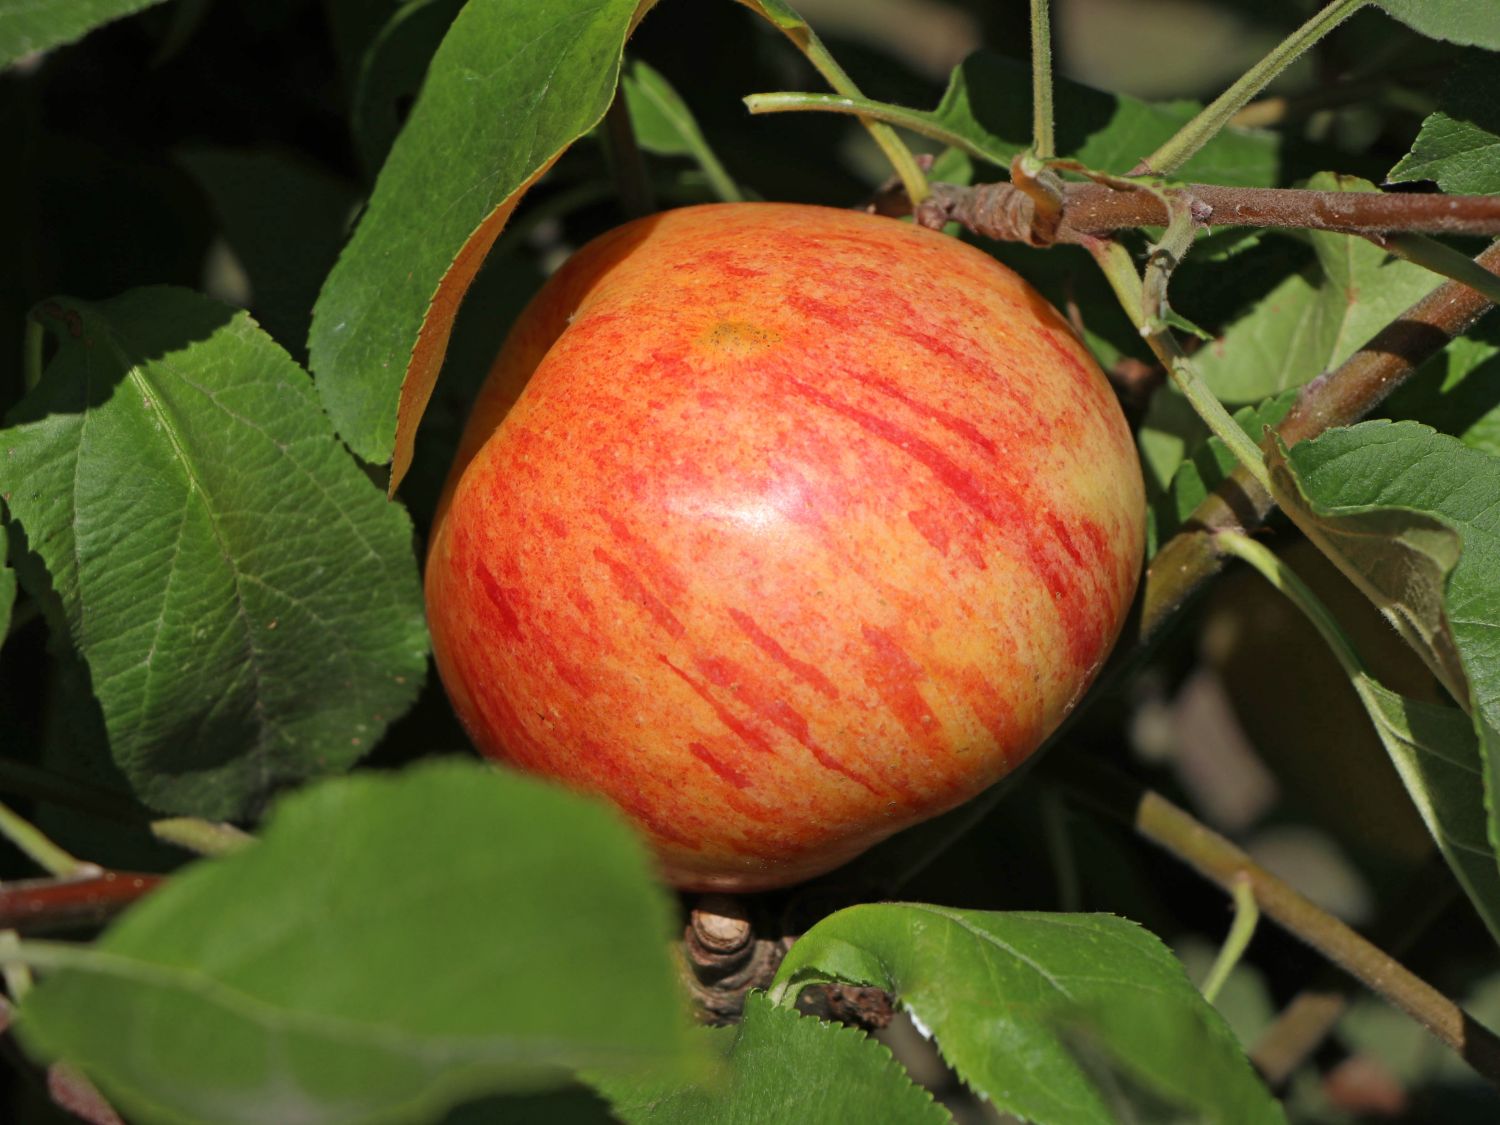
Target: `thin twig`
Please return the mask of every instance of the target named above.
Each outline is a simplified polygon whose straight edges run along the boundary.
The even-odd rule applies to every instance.
[[[51,840],[37,828],[5,805],[0,803],[0,833],[44,870],[57,877],[72,877],[81,873],[98,872],[98,867],[80,861]]]
[[[175,817],[151,821],[151,834],[162,841],[208,857],[220,857],[241,851],[255,842],[255,837],[231,824],[190,817]]]
[[[1096,761],[1089,770],[1051,770],[1058,782],[1094,807],[1127,825],[1233,895],[1238,884],[1247,884],[1263,913],[1423,1026],[1495,1086],[1500,1087],[1500,1038],[1471,1018],[1463,1009],[1359,934],[1256,863],[1246,853],[1177,806],[1112,767]]]
[[[1180,167],[1206,143],[1221,131],[1240,110],[1278,75],[1330,31],[1364,5],[1369,0],[1333,0],[1272,49],[1269,53],[1148,157],[1143,158],[1135,174],[1168,174]]]
[[[859,88],[834,58],[811,27],[788,9],[778,10],[764,6],[759,0],[738,0],[779,29],[803,54],[834,91],[840,95],[857,99],[863,97]],[[911,204],[915,206],[926,200],[929,190],[928,181],[909,148],[889,125],[861,115],[861,121],[904,185]]]
[[[1369,235],[1403,231],[1436,234],[1500,235],[1500,195],[1471,195],[1233,187],[1199,184],[1149,190],[1126,190],[1113,183],[1066,183],[1057,241],[1077,242],[1081,237],[1146,226],[1165,226],[1170,218],[1167,201],[1175,194],[1186,195],[1194,209],[1194,218],[1206,226],[1302,229]],[[1001,241],[1034,242],[1030,200],[1012,184],[1003,182],[963,187],[939,182],[917,217],[926,225],[939,226],[948,221],[958,221],[974,232]]]
[[[622,210],[631,218],[643,217],[656,211],[653,194],[643,158],[635,137],[622,84],[617,90],[614,99],[606,113],[604,123],[604,134],[609,162],[617,187]]]
[[[107,922],[122,910],[158,887],[165,880],[159,875],[105,870],[89,877],[16,881],[0,884],[0,929],[14,929],[24,934],[97,925]]]
[[[1251,883],[1245,878],[1240,878],[1232,887],[1234,914],[1230,930],[1202,987],[1202,994],[1209,1003],[1213,1003],[1242,958],[1256,931],[1259,919],[1259,908]]]
[[[1259,1037],[1248,1054],[1272,1089],[1282,1086],[1331,1033],[1347,1008],[1356,987],[1351,978],[1326,964]],[[1411,877],[1405,889],[1383,909],[1368,933],[1370,940],[1400,959],[1461,893],[1442,856],[1434,853]]]
[[[1045,160],[1055,155],[1051,33],[1050,28],[1050,0],[1031,0],[1031,65],[1033,84],[1033,154],[1039,159]]]
[[[1331,427],[1352,424],[1368,414],[1420,366],[1472,325],[1493,306],[1467,285],[1448,281],[1390,323],[1339,368],[1304,385],[1293,408],[1276,431],[1287,447],[1316,436]],[[1224,563],[1212,534],[1225,530],[1252,530],[1263,521],[1273,505],[1270,496],[1238,467],[1192,512],[1183,529],[1163,545],[1147,567],[1138,639],[1148,641]],[[1499,243],[1486,249],[1475,261],[1488,270],[1500,274]]]

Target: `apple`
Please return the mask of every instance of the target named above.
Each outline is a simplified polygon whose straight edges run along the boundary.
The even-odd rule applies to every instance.
[[[539,292],[512,331],[473,410],[433,532],[424,581],[437,665],[457,713],[483,754],[608,798],[645,833],[669,879],[685,890],[751,891],[789,884],[835,868],[886,836],[970,799],[1024,760],[1077,702],[1107,655],[1132,598],[1143,554],[1144,494],[1134,442],[1109,385],[1066,321],[1016,274],[961,241],[887,218],[803,205],[721,204],[671,211],[623,225],[580,250]]]

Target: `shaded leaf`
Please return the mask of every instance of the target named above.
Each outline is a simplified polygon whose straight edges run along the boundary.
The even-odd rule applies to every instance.
[[[394,11],[405,4],[417,0],[323,0],[322,5],[346,87],[352,88],[367,49]]]
[[[1423,35],[1464,45],[1473,45],[1500,51],[1500,9],[1490,0],[1374,0],[1389,14]]]
[[[1178,131],[1201,107],[1188,101],[1153,104],[1059,79],[1054,93],[1058,153],[1101,171],[1123,174]],[[976,52],[955,69],[939,106],[926,117],[965,138],[990,161],[1006,167],[1013,156],[1031,146],[1031,74],[1025,63],[986,52]],[[1225,129],[1208,142],[1179,172],[1177,178],[1243,186],[1269,186],[1276,180],[1279,142],[1272,134]]]
[[[1234,405],[1255,402],[1302,384],[1346,359],[1390,321],[1442,282],[1438,277],[1416,265],[1395,259],[1363,238],[1314,231],[1307,236],[1317,255],[1317,269],[1288,277],[1194,357],[1202,377],[1220,398]],[[1372,191],[1374,186],[1355,178],[1320,173],[1307,184],[1313,190]]]
[[[27,959],[54,970],[25,998],[19,1027],[28,1050],[42,1058],[67,1056],[123,1108],[145,1120],[229,1125],[265,1121],[332,1122],[420,1121],[483,1093],[564,1086],[574,1067],[635,1065],[686,1058],[687,1037],[667,946],[671,912],[638,841],[614,813],[595,803],[475,762],[447,760],[393,775],[364,774],[303,789],[280,803],[257,844],[228,858],[196,864],[136,906],[91,947],[35,943]]]
[[[200,148],[181,153],[179,158],[208,194],[225,238],[248,275],[251,290],[250,309],[265,330],[296,357],[304,354],[313,305],[324,277],[336,259],[357,201],[350,185],[294,158],[274,152]]]
[[[662,75],[639,60],[632,62],[622,81],[632,126],[637,142],[643,150],[658,155],[691,157],[703,172],[717,199],[726,202],[740,202],[745,197],[712,150],[688,107]]]
[[[350,128],[363,165],[372,176],[380,168],[400,130],[405,112],[417,95],[435,51],[465,0],[408,0],[399,6],[373,36],[360,56],[350,100]]]
[[[783,1001],[807,983],[840,979],[887,989],[933,1035],[944,1057],[966,1083],[1001,1110],[1040,1123],[1113,1122],[1129,1118],[1132,1106],[1193,1115],[1191,1119],[1221,1122],[1281,1122],[1281,1109],[1260,1084],[1227,1026],[1189,982],[1181,966],[1157,939],[1129,921],[1106,915],[990,913],[916,904],[881,904],[846,908],[816,925],[791,948],[778,973],[770,995]]]
[[[718,1074],[690,1084],[647,1076],[585,1076],[606,1095],[617,1115],[628,1125],[778,1125],[783,1122],[859,1122],[868,1125],[936,1125],[953,1120],[927,1092],[914,1084],[887,1048],[855,1029],[823,1022],[771,1004],[761,992],[748,996],[743,1021],[735,1028],[698,1031],[724,1059]]]
[[[1399,161],[1386,178],[1392,182],[1434,180],[1445,192],[1479,194],[1500,192],[1500,106],[1494,95],[1500,80],[1500,61],[1491,55],[1474,59],[1453,73],[1442,90],[1437,109],[1424,120],[1411,151]]]
[[[9,628],[16,592],[16,576],[14,570],[7,564],[8,538],[0,528],[0,643],[3,643]]]
[[[365,214],[323,288],[314,312],[308,352],[321,397],[340,435],[360,457],[373,462],[392,461],[391,488],[396,488],[410,461],[413,436],[436,380],[459,303],[521,195],[571,143],[599,122],[613,97],[625,38],[647,0],[591,0],[586,4],[513,5],[505,0],[469,0],[432,59],[422,91],[381,172]]]
[[[1417,420],[1461,439],[1466,444],[1493,455],[1500,455],[1500,344],[1471,336],[1459,337],[1388,399],[1384,409],[1394,418]]]
[[[7,67],[23,56],[77,40],[95,28],[153,6],[162,0],[0,0],[0,69]]]
[[[1460,710],[1408,699],[1386,689],[1367,675],[1356,676],[1353,683],[1408,791],[1444,857],[1491,933],[1500,941],[1500,862],[1487,836],[1482,769],[1472,721]]]
[[[607,1103],[591,1090],[580,1088],[567,1088],[535,1094],[498,1095],[463,1105],[442,1119],[442,1125],[538,1125],[618,1125],[618,1119],[611,1114]]]
[[[305,375],[246,315],[184,290],[153,287],[94,304],[61,299],[41,305],[38,317],[58,336],[58,350],[39,387],[13,412],[0,436],[0,491],[61,600],[72,641],[86,661],[109,728],[113,758],[144,801],[161,810],[223,818],[248,815],[274,787],[342,769],[363,755],[413,698],[425,671],[426,641],[410,524],[401,508],[387,503],[334,438]]]
[[[1478,741],[1492,849],[1500,839],[1495,823],[1496,787],[1500,777],[1500,525],[1500,460],[1417,423],[1378,421],[1332,430],[1287,452],[1275,451],[1268,458],[1279,503],[1293,519],[1379,608],[1471,717]]]

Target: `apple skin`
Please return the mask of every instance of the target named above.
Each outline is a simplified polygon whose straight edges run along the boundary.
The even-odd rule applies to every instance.
[[[894,832],[967,801],[1026,759],[1082,695],[1114,642],[1135,589],[1143,552],[1144,494],[1135,445],[1109,385],[1063,318],[1017,275],[961,241],[885,218],[796,204],[719,204],[666,212],[619,227],[578,251],[531,302],[501,352],[471,416],[431,538],[425,590],[438,668],[459,717],[483,754],[611,799],[649,838],[667,878],[685,890],[753,891],[787,885],[833,869]]]

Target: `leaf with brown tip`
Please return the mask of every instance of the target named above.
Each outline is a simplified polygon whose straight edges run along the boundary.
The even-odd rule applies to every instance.
[[[570,144],[598,124],[614,96],[625,39],[654,0],[567,0],[522,4],[498,0],[471,0],[455,20],[433,58],[421,93],[383,168],[365,213],[318,297],[308,351],[320,395],[340,435],[361,458],[373,462],[393,461],[390,489],[397,487],[409,461],[413,434],[436,381],[457,309],[486,254],[524,192]]]

